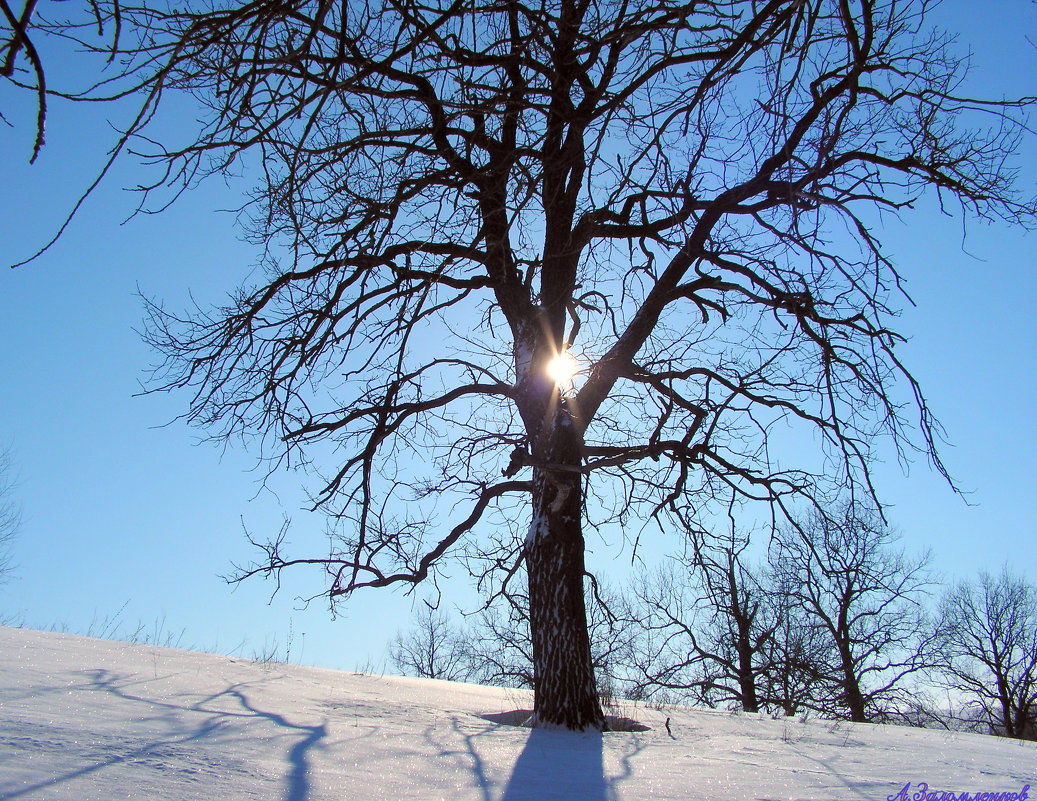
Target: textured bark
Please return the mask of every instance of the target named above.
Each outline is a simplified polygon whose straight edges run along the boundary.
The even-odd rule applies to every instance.
[[[739,640],[737,649],[739,686],[742,702],[743,711],[754,713],[759,712],[760,708],[756,686],[756,670],[753,661],[753,651],[748,637],[749,632],[739,632]]]
[[[585,552],[582,530],[583,491],[580,463],[580,436],[562,404],[553,415],[542,436],[543,445],[534,452],[539,461],[553,466],[534,470],[533,518],[526,544],[526,561],[530,608],[530,622],[536,691],[532,724],[536,727],[558,727],[576,730],[603,729],[605,721],[598,697],[592,661],[584,596]]]
[[[849,713],[850,720],[857,722],[868,722],[869,718],[866,709],[865,701],[855,669],[853,656],[848,643],[840,643],[839,648],[840,659],[842,663],[844,695],[845,704]]]

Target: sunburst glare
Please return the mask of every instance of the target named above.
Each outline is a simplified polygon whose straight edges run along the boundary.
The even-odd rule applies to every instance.
[[[581,368],[576,358],[568,350],[554,356],[548,364],[547,369],[548,374],[557,386],[561,388],[568,388],[572,386],[575,377]]]

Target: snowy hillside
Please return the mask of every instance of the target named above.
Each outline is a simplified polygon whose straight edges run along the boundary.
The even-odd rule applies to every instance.
[[[226,657],[0,627],[0,799],[95,801],[134,799],[181,801],[421,799],[458,801],[708,799],[861,799],[914,798],[922,782],[939,791],[1017,793],[1037,781],[1037,745],[975,735],[817,721],[789,721],[710,711],[625,709],[652,730],[585,735],[529,730],[501,725],[486,717],[530,706],[529,694],[485,687],[255,663]]]

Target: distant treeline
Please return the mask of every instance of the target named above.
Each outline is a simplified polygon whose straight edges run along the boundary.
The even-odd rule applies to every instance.
[[[1037,586],[1007,569],[941,587],[930,567],[930,554],[909,555],[899,546],[896,534],[874,513],[848,504],[833,513],[814,513],[756,539],[733,530],[721,536],[689,531],[684,552],[654,571],[642,571],[622,590],[589,581],[587,599],[595,668],[604,703],[623,698],[659,704],[689,704],[779,715],[801,715],[976,731],[1023,739],[1037,739]],[[518,687],[536,687],[524,595],[503,594],[459,624],[440,608],[424,607],[409,631],[400,633],[389,647],[395,668],[408,675]]]

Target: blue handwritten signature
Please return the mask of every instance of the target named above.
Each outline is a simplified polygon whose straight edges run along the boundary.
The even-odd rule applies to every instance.
[[[912,783],[908,782],[897,793],[887,796],[887,801],[1027,801],[1031,798],[1030,793],[1031,785],[1027,784],[1018,792],[1004,791],[993,791],[961,792],[933,789],[925,782],[919,782],[914,785],[915,790],[912,794]]]

